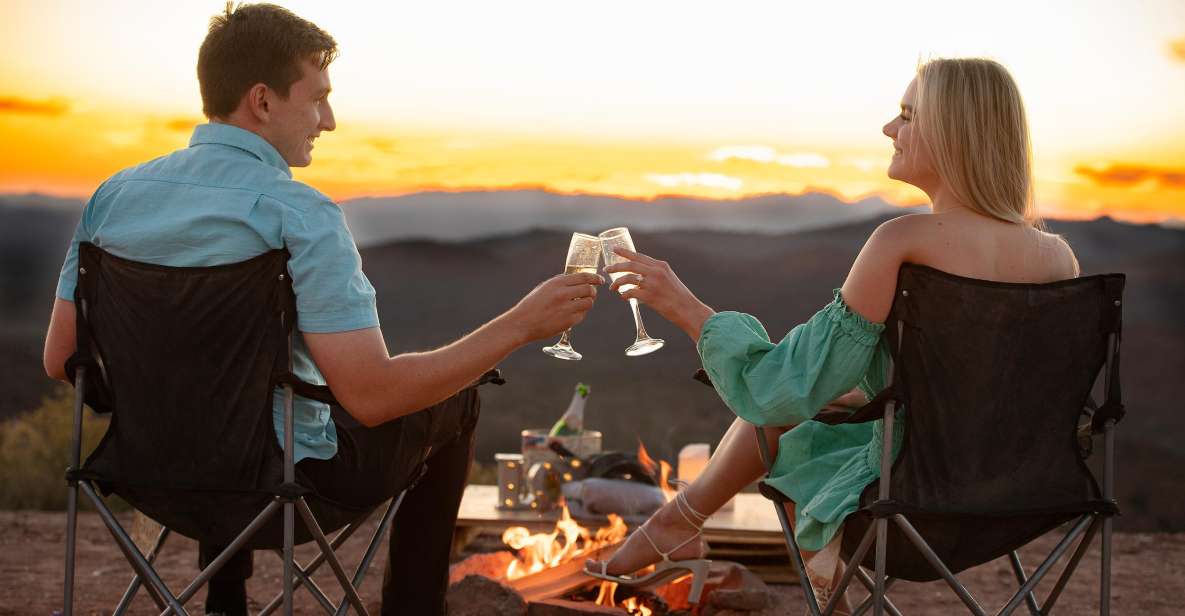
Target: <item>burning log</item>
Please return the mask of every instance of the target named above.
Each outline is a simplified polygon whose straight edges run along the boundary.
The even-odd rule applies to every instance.
[[[597,580],[588,576],[583,573],[585,559],[605,560],[611,557],[621,545],[620,542],[598,548],[555,566],[507,582],[508,585],[518,591],[524,599],[530,602],[561,596],[579,588],[597,583]]]
[[[600,606],[589,602],[581,601],[572,601],[561,599],[550,599],[531,603],[528,609],[527,616],[626,616],[627,612],[620,608]]]

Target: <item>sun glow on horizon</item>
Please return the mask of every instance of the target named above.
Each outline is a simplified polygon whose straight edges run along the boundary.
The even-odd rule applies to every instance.
[[[343,52],[331,68],[338,129],[318,139],[313,165],[294,174],[336,199],[442,190],[538,188],[563,193],[596,193],[648,200],[668,193],[727,200],[772,193],[828,192],[849,201],[875,195],[898,205],[924,202],[923,193],[884,177],[891,150],[879,127],[890,118],[919,57],[987,54],[1008,65],[1024,92],[1033,134],[1037,201],[1045,214],[1079,218],[1104,214],[1141,222],[1185,214],[1185,4],[1164,0],[1127,6],[1103,2],[962,6],[924,2],[904,16],[895,8],[871,2],[856,7],[794,6],[767,1],[732,5],[655,2],[642,5],[610,0],[592,9],[538,1],[511,5],[281,2],[334,34]],[[221,3],[201,1],[169,3],[17,0],[5,6],[15,32],[0,42],[0,192],[39,192],[84,197],[115,171],[185,146],[193,126],[202,121],[193,64],[208,20]]]

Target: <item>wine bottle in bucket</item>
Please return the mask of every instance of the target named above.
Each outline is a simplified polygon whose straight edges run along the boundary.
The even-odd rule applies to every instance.
[[[571,436],[581,434],[584,429],[584,410],[590,390],[589,386],[578,382],[568,408],[550,430],[549,436]]]

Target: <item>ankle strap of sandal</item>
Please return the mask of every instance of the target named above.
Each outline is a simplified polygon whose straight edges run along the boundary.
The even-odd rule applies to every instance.
[[[691,506],[687,500],[684,492],[678,492],[675,498],[676,504],[676,508],[679,512],[690,525],[697,529],[701,529],[709,516],[703,514],[697,511]]]

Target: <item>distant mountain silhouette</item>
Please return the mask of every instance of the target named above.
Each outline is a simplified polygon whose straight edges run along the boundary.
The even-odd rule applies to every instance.
[[[541,280],[560,271],[570,230],[594,231],[622,224],[632,227],[639,250],[669,261],[686,283],[712,307],[753,313],[777,339],[829,301],[870,232],[892,212],[848,217],[850,205],[809,205],[779,198],[717,204],[696,201],[685,211],[670,202],[650,218],[629,211],[654,206],[599,197],[566,197],[525,191],[511,193],[435,194],[391,200],[400,204],[385,212],[378,199],[344,204],[353,233],[366,244],[361,251],[365,271],[376,288],[384,332],[392,353],[427,349],[447,343],[507,308]],[[586,416],[587,426],[605,431],[607,448],[634,450],[640,437],[652,453],[670,460],[685,442],[716,442],[733,417],[712,391],[689,378],[699,363],[691,342],[675,328],[644,308],[649,333],[667,340],[667,347],[647,357],[627,358],[622,353],[634,336],[627,305],[603,289],[598,304],[573,335],[573,345],[586,356],[583,362],[562,362],[539,352],[545,341],[515,353],[502,366],[510,383],[503,387],[486,387],[477,445],[479,460],[490,463],[495,452],[516,450],[521,428],[549,426],[563,410],[577,380],[593,386]],[[1128,273],[1123,366],[1125,400],[1129,413],[1119,430],[1118,492],[1125,509],[1120,528],[1185,531],[1185,509],[1180,478],[1185,462],[1185,422],[1178,381],[1185,370],[1185,230],[1101,220],[1085,222],[1049,222],[1050,230],[1064,235],[1077,252],[1084,274],[1118,271]],[[34,407],[51,385],[41,371],[41,347],[58,269],[81,204],[43,206],[0,197],[0,310],[0,418]],[[688,222],[707,209],[753,208],[757,227],[746,232],[711,230],[711,224],[728,222],[705,213],[710,224],[696,227]],[[798,223],[775,218],[809,217],[815,207],[843,212],[832,217],[820,213],[808,232],[777,233]],[[575,217],[569,221],[541,210],[554,198]],[[377,243],[402,232],[429,238]],[[579,213],[581,203],[590,203],[596,215]],[[433,227],[432,215],[441,216],[440,227]],[[654,220],[654,232],[642,220]]]
[[[601,195],[567,195],[537,190],[478,192],[428,192],[396,197],[354,199],[342,205],[357,243],[361,247],[408,239],[430,239],[449,242],[512,234],[534,229],[596,233],[609,227],[626,226],[636,231],[708,230],[776,234],[813,229],[866,220],[901,210],[874,196],[849,204],[823,192],[800,195],[770,195],[732,200],[716,200],[666,196],[648,202]]]

